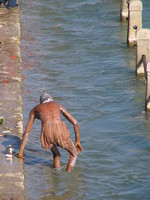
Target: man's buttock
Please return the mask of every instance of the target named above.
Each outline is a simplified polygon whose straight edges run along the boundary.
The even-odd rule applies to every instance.
[[[59,121],[51,123],[46,123],[42,124],[41,139],[42,144],[43,148],[49,149],[51,148],[53,144],[60,147],[65,148],[67,145],[70,138],[70,134],[68,129],[64,122],[57,122]]]

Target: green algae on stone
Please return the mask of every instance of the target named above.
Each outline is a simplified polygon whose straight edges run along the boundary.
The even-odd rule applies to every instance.
[[[2,125],[4,121],[4,118],[2,117],[0,117],[0,125]]]

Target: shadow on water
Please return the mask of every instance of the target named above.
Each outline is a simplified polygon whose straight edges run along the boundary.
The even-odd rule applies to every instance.
[[[53,168],[53,163],[51,159],[49,158],[47,159],[39,155],[41,155],[41,150],[38,150],[34,151],[30,149],[26,148],[25,155],[25,160],[24,164],[30,166],[35,166],[37,165],[50,166],[48,167]],[[29,153],[26,153],[27,152]]]
[[[21,140],[18,136],[12,135],[6,135],[2,136],[4,137],[4,142],[3,140],[2,144],[5,148],[5,150],[8,145],[12,145],[15,149],[19,149],[21,144]],[[7,152],[3,152],[4,154]]]

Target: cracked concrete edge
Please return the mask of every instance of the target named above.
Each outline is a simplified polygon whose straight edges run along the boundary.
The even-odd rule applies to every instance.
[[[22,101],[21,68],[21,61],[20,38],[20,10],[19,5],[17,8],[9,9],[4,8],[0,8],[0,32],[4,34],[0,34],[0,73],[0,91],[1,91],[0,100],[1,104],[0,109],[0,115],[4,115],[4,124],[0,128],[0,181],[0,199],[15,199],[24,200],[24,168],[23,161],[14,157],[9,159],[5,157],[5,149],[8,144],[13,144],[18,146],[18,140],[21,141],[20,139],[23,133],[23,118]],[[7,134],[3,134],[3,132],[8,132]]]

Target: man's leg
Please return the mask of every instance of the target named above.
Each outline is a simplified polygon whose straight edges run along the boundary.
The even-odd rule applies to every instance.
[[[70,155],[70,160],[69,158],[68,164],[66,170],[68,172],[72,170],[72,169],[75,165],[77,157],[77,154],[76,156]]]
[[[78,153],[74,145],[74,144],[71,139],[70,139],[68,143],[68,147],[66,148],[65,148],[68,152],[70,156],[70,158],[67,165],[66,171],[68,172],[72,170],[72,169],[75,165],[77,158]]]
[[[51,149],[53,156],[53,160],[54,168],[58,168],[61,167],[60,162],[59,158],[60,160],[60,154],[58,149],[54,144],[53,147]]]

